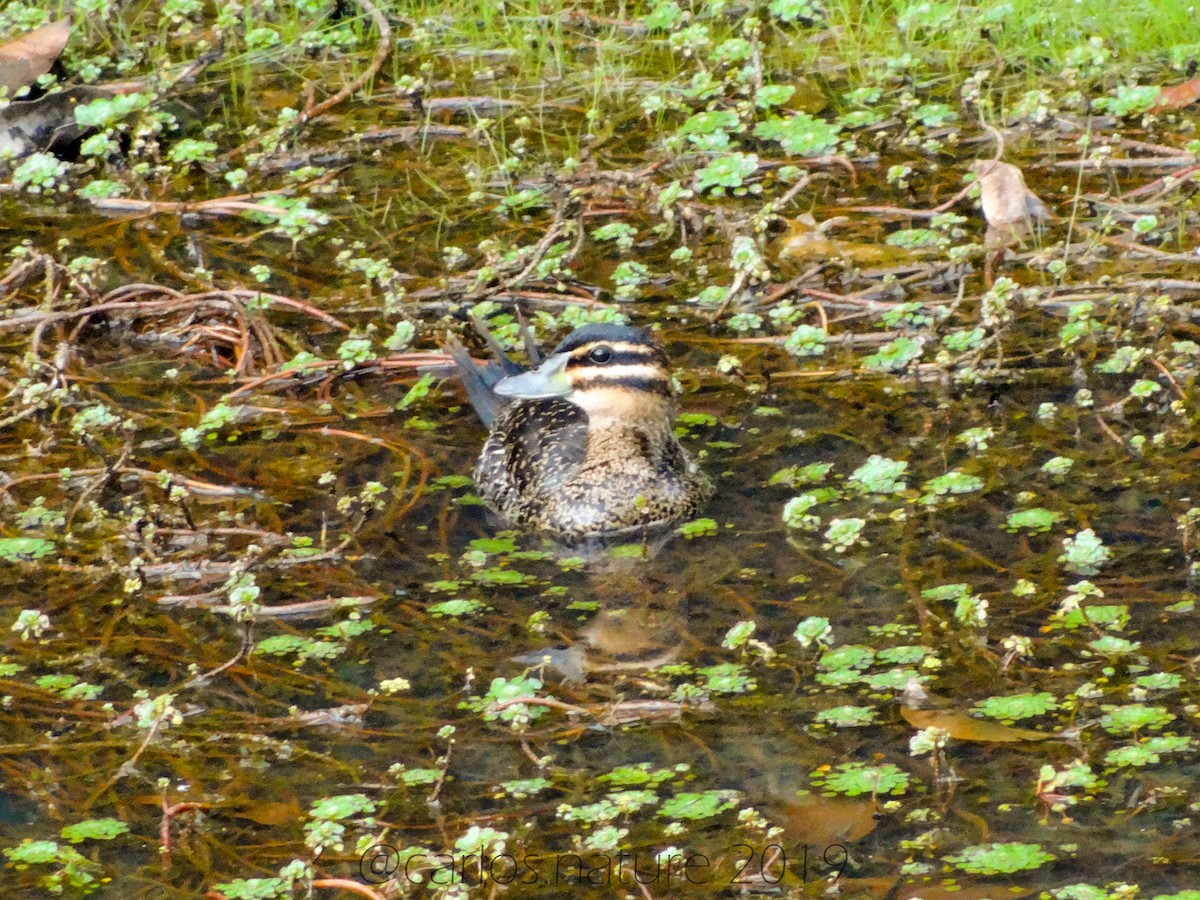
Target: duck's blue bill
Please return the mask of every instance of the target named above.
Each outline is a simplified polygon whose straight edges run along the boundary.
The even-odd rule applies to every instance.
[[[556,354],[549,357],[536,369],[507,377],[498,382],[493,389],[500,396],[522,399],[534,399],[566,396],[571,393],[572,388],[565,371],[569,356],[565,354]]]

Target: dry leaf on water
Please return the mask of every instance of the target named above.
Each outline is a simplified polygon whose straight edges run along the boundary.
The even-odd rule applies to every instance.
[[[976,718],[970,714],[956,710],[938,709],[931,710],[902,708],[901,715],[915,729],[937,728],[945,732],[953,739],[978,742],[997,743],[1047,740],[1054,735],[1014,727]]]
[[[828,238],[825,229],[833,223],[817,224],[811,215],[806,214],[787,221],[787,230],[773,242],[771,252],[778,263],[785,268],[805,266],[815,261],[839,260],[854,266],[876,267],[897,266],[912,262],[918,254],[897,247],[876,243],[857,242]]]
[[[1012,226],[1019,223],[1030,223],[1051,218],[1052,214],[1043,202],[1027,188],[1023,173],[1017,166],[1007,163],[989,160],[977,160],[971,164],[970,171],[976,175],[981,187],[981,197],[984,217],[990,227]]]
[[[782,826],[791,838],[821,847],[829,847],[838,843],[852,844],[869,835],[880,824],[877,816],[878,804],[870,800],[831,798],[814,795],[808,795],[791,802],[774,801],[766,804],[766,812],[772,821]]]
[[[249,800],[242,806],[224,810],[222,814],[236,818],[247,819],[260,825],[279,827],[295,822],[306,815],[306,811],[294,798],[286,801],[267,801]]]
[[[1188,106],[1200,99],[1200,78],[1194,78],[1183,83],[1162,89],[1156,102],[1151,108],[1150,112],[1160,112],[1180,109]]]
[[[966,712],[947,708],[928,708],[929,704],[944,703],[943,699],[930,696],[918,679],[909,679],[901,695],[901,715],[914,729],[936,728],[946,733],[953,739],[980,742],[1002,743],[1047,740],[1055,735],[1005,725],[977,718]]]
[[[31,85],[36,79],[47,72],[64,49],[70,35],[71,19],[61,19],[24,34],[0,46],[0,88],[7,88],[10,97],[18,90]]]

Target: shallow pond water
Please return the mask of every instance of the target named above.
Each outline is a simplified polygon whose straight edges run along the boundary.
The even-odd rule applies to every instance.
[[[281,205],[300,194],[328,220],[289,234],[279,220],[194,206],[233,194],[216,150],[137,182],[132,209],[92,208],[78,191],[93,178],[141,179],[116,157],[66,172],[72,194],[3,193],[0,442],[0,838],[7,895],[286,897],[293,888],[371,896],[709,896],[719,893],[915,898],[1187,896],[1198,884],[1196,529],[1197,222],[1193,110],[1151,121],[1079,113],[1065,82],[1054,82],[1055,116],[1002,120],[1006,155],[1061,218],[996,252],[969,197],[939,221],[931,213],[997,145],[945,81],[882,78],[875,122],[853,121],[844,98],[823,114],[847,129],[822,152],[803,152],[733,113],[764,76],[706,64],[630,24],[623,6],[606,17],[511,16],[504,28],[560,41],[554,62],[510,61],[453,16],[398,20],[395,55],[377,90],[249,164],[250,189]],[[507,530],[473,497],[469,474],[485,434],[454,381],[436,374],[442,340],[476,312],[515,346],[518,308],[548,344],[585,320],[619,317],[657,329],[680,384],[680,438],[718,485],[702,520],[591,557]],[[227,71],[169,94],[181,131],[236,151],[243,117],[266,128],[295,96],[287,71]],[[788,114],[817,113],[854,86],[843,67],[803,81],[784,38],[822,23],[791,17],[762,38],[768,79],[802,86]],[[1078,170],[1081,134],[1107,150],[1158,163]],[[996,103],[1029,87],[1019,75],[995,76]],[[360,63],[374,46],[359,32],[347,55]],[[743,174],[706,183],[714,159]],[[913,98],[944,106],[912,118]]]

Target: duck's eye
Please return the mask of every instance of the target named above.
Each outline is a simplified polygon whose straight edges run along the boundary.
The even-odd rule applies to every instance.
[[[606,346],[598,346],[590,351],[588,355],[589,359],[594,363],[601,364],[607,364],[611,359],[613,354],[611,349]]]

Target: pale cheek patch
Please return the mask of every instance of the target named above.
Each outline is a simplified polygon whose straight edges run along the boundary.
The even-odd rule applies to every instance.
[[[640,421],[661,419],[669,414],[669,400],[661,395],[646,392],[615,388],[597,387],[573,393],[569,400],[584,410],[593,423],[607,419],[614,420]]]

